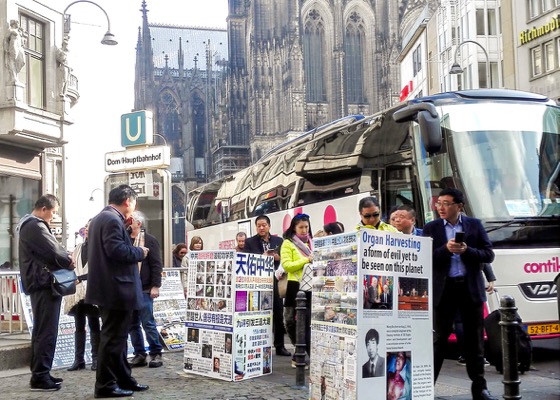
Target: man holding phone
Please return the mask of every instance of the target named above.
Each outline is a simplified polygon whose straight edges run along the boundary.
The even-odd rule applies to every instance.
[[[251,237],[246,239],[243,251],[247,253],[270,255],[274,257],[274,271],[278,269],[280,262],[279,250],[283,242],[283,238],[270,235],[270,218],[265,215],[261,215],[255,218],[255,223],[257,234]],[[276,355],[281,356],[291,356],[291,354],[285,347],[284,341],[285,331],[283,316],[284,307],[283,306],[283,300],[279,297],[278,290],[278,281],[274,276],[273,291],[273,321],[274,343],[276,350]]]
[[[471,389],[473,400],[498,400],[488,391],[484,373],[483,308],[486,297],[485,287],[482,272],[482,264],[493,262],[494,256],[491,243],[480,221],[461,214],[464,203],[463,193],[455,188],[446,188],[440,192],[436,206],[440,218],[425,225],[422,236],[433,237],[433,299],[434,315],[433,322],[435,335],[434,342],[434,376],[436,381],[442,366],[447,342],[452,330],[455,317],[458,311],[463,322],[464,332],[464,350],[468,375],[472,382]]]

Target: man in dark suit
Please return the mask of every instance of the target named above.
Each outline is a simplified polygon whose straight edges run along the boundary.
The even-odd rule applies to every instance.
[[[142,292],[138,264],[148,255],[148,248],[134,246],[124,221],[132,222],[130,218],[136,206],[137,193],[128,185],[120,185],[109,192],[109,204],[91,221],[88,232],[89,242],[88,256],[89,264],[88,287],[85,300],[87,304],[94,304],[99,307],[102,324],[94,398],[125,397],[132,396],[134,391],[143,391],[148,389],[147,385],[139,384],[131,375],[131,370],[127,361],[127,338],[131,324],[133,311],[142,309]]]
[[[379,334],[377,330],[373,329],[368,329],[370,330],[366,333],[365,340],[366,347],[369,359],[362,367],[362,378],[380,377],[385,375],[385,358],[380,356],[378,352],[379,338]]]
[[[435,381],[442,367],[447,340],[451,333],[454,319],[457,312],[461,315],[464,329],[464,349],[466,356],[467,373],[472,382],[471,389],[473,400],[496,400],[488,390],[484,374],[483,333],[483,305],[486,300],[485,287],[481,271],[483,263],[493,262],[494,256],[491,243],[480,221],[461,214],[464,203],[463,193],[454,188],[446,188],[440,192],[436,205],[440,218],[427,224],[424,228],[423,235],[433,238],[433,297],[434,317],[433,321],[435,334],[434,349]],[[464,236],[462,241],[455,241],[456,232],[463,232]]]
[[[251,237],[246,239],[243,252],[248,253],[270,255],[274,257],[274,269],[277,270],[280,264],[280,248],[284,240],[280,237],[270,235],[270,218],[265,215],[261,215],[255,218],[255,223],[257,234]],[[273,278],[273,319],[274,345],[276,349],[276,355],[281,356],[290,356],[291,354],[285,347],[284,342],[285,330],[283,318],[283,300],[279,297],[278,290],[278,281],[276,277]]]
[[[31,359],[30,368],[32,375],[30,381],[30,390],[35,391],[55,391],[61,388],[62,378],[55,378],[50,373],[55,352],[58,330],[60,312],[62,297],[53,295],[51,287],[51,276],[49,271],[74,268],[72,260],[68,253],[56,240],[50,229],[50,224],[54,216],[58,212],[59,202],[55,195],[47,194],[38,199],[31,214],[24,215],[16,228],[19,235],[19,251],[20,273],[24,293],[29,294],[33,316],[33,325],[31,339]]]

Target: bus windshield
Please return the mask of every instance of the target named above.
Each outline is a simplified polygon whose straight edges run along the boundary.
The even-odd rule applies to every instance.
[[[515,218],[530,218],[560,214],[560,137],[559,133],[560,109],[551,105],[504,102],[494,101],[445,105],[439,108],[444,136],[442,149],[439,153],[428,156],[418,149],[416,153],[423,166],[419,171],[426,183],[426,190],[453,186],[462,190],[468,199],[466,209],[472,216],[488,221],[506,221]],[[435,217],[433,203],[430,208]],[[432,200],[437,193],[430,193]],[[415,148],[422,149],[422,145]]]

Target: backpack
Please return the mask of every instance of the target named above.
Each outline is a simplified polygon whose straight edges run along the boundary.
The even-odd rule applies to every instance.
[[[496,369],[499,373],[503,373],[502,333],[499,323],[501,320],[501,314],[500,310],[495,310],[486,317],[484,321],[484,327],[486,331],[487,339],[485,346],[485,357]],[[530,369],[532,354],[532,340],[528,333],[523,329],[522,320],[517,311],[514,319],[519,323],[515,327],[515,334],[517,345],[517,351],[518,371],[522,374]]]

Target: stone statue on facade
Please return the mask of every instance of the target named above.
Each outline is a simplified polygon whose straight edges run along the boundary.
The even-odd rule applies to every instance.
[[[25,65],[25,58],[24,45],[25,33],[20,27],[18,20],[11,20],[9,26],[8,32],[4,40],[4,50],[5,66],[8,72],[8,83],[12,84],[19,83],[18,74]]]
[[[65,36],[62,42],[62,47],[57,49],[56,54],[57,65],[58,73],[57,71],[59,86],[59,94],[62,98],[66,95],[69,81],[72,70],[69,65],[68,60],[68,47],[69,37]]]

